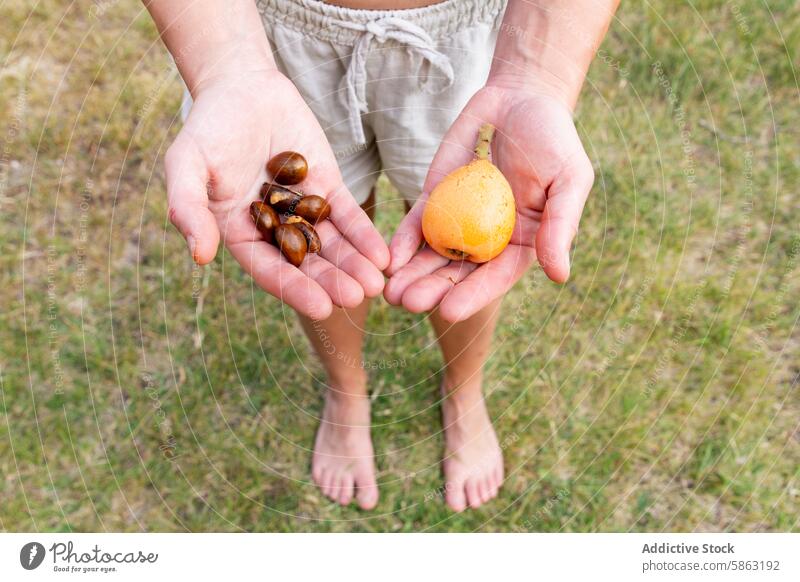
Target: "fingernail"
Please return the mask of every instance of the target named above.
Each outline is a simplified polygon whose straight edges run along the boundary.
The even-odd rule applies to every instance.
[[[197,262],[196,251],[196,242],[195,238],[191,235],[187,236],[187,241],[192,259],[196,262]]]

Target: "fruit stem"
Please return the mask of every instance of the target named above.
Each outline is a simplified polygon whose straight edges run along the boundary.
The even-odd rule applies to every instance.
[[[474,152],[478,159],[489,159],[491,142],[496,128],[491,124],[485,123],[479,128],[478,137],[474,151]]]

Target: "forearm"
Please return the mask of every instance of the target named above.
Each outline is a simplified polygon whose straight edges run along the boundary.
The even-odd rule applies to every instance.
[[[174,58],[180,73],[193,95],[205,81],[224,75],[247,71],[272,70],[276,67],[254,0],[145,0],[144,4],[150,13],[160,33],[161,38]]]
[[[620,0],[509,0],[497,43],[490,75],[490,84],[509,86],[529,87],[533,90],[548,92],[563,100],[573,109],[576,102],[587,71],[604,36]]]

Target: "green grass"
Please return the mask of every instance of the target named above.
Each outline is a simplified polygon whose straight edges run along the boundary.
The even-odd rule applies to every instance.
[[[436,493],[442,484],[438,462],[442,444],[435,394],[442,366],[427,321],[376,301],[370,315],[366,360],[377,363],[403,360],[405,364],[370,370],[381,500],[372,514],[330,504],[309,481],[310,449],[321,404],[322,374],[291,312],[255,288],[225,252],[205,269],[193,268],[180,236],[168,225],[160,159],[177,129],[179,82],[140,3],[127,0],[106,3],[6,2],[0,10],[0,215],[0,530],[241,531],[758,531],[797,530],[800,491],[798,294],[800,290],[798,87],[795,67],[800,43],[800,13],[794,2],[750,3],[625,3],[593,67],[576,118],[598,175],[582,224],[570,283],[559,288],[533,269],[508,296],[487,371],[489,403],[504,450],[508,479],[499,498],[479,510],[453,516]],[[388,236],[403,210],[388,204],[378,226]],[[178,456],[170,461],[160,449],[173,446]],[[381,197],[391,197],[390,185],[381,181]]]

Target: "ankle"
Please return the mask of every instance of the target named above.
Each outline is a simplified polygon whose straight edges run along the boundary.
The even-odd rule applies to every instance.
[[[327,376],[328,376],[329,394],[337,397],[358,399],[359,397],[364,398],[367,394],[367,373],[361,368],[347,368],[344,370],[328,371]]]
[[[367,389],[367,380],[365,374],[354,373],[352,376],[342,380],[335,378],[329,378],[328,383],[328,388],[326,394],[326,400],[340,408],[360,408],[369,405],[369,401]]]
[[[482,373],[477,373],[466,377],[453,374],[446,372],[441,385],[443,397],[452,402],[467,405],[477,403],[483,401],[482,386]]]
[[[366,395],[338,393],[334,389],[329,389],[326,395],[323,416],[323,422],[333,423],[339,430],[352,429],[358,429],[370,426],[370,402]]]
[[[463,387],[474,386],[481,386],[483,379],[483,369],[468,371],[455,370],[450,367],[445,367],[442,385],[446,390],[456,390]]]
[[[330,386],[325,395],[326,401],[330,402],[340,408],[359,408],[366,405],[369,406],[369,396],[365,393],[354,393],[344,392]]]

